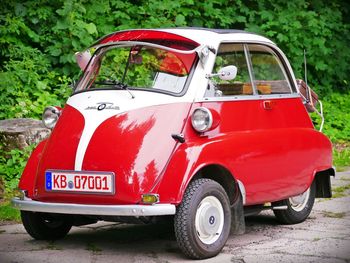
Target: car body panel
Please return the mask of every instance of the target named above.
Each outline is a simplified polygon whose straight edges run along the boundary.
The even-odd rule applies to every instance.
[[[207,102],[195,104],[192,109],[204,106],[209,109],[218,112],[218,116],[231,116],[219,119],[220,123],[217,128],[204,133],[199,137],[193,130],[189,121],[185,130],[186,138],[186,144],[179,146],[172,158],[162,183],[159,188],[159,192],[162,197],[176,203],[181,202],[183,193],[192,177],[202,168],[209,165],[220,165],[230,171],[235,179],[242,182],[246,191],[246,205],[251,205],[279,200],[302,193],[308,188],[312,181],[316,171],[321,171],[330,167],[332,163],[330,141],[321,133],[314,130],[300,98],[288,98],[283,99],[275,99],[275,108],[271,110],[265,110],[262,105],[264,100],[237,101],[229,102],[224,104],[216,102]],[[173,165],[177,167],[176,173],[184,175],[185,179],[175,177]],[[165,186],[172,185],[171,189]]]
[[[105,92],[97,91],[76,94],[69,100],[43,151],[43,155],[39,164],[35,185],[36,193],[34,199],[44,201],[55,201],[72,203],[109,204],[123,204],[140,202],[141,194],[149,192],[165,166],[172,152],[176,142],[171,136],[172,133],[181,132],[188,114],[191,104],[183,102],[173,103],[174,99],[166,99],[166,95],[159,95],[158,103],[153,95],[152,100],[139,101],[135,98],[130,104],[130,95],[122,91],[109,91],[108,102],[106,108],[99,111],[96,107],[101,101],[100,95],[106,96]],[[50,192],[45,189],[45,179],[44,175],[46,170],[87,171],[109,171],[115,174],[116,193],[112,195],[65,193]],[[135,92],[136,97],[145,99],[141,92]],[[154,137],[157,141],[161,147],[155,147]]]

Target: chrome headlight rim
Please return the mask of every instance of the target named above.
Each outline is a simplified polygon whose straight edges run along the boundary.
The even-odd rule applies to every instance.
[[[191,120],[192,126],[197,132],[202,133],[207,131],[210,130],[213,124],[213,118],[212,114],[210,110],[204,107],[197,107],[193,112],[191,116]],[[200,112],[204,113],[205,117],[205,125],[201,125],[203,126],[201,127],[197,124],[195,118],[199,111]]]
[[[51,106],[49,106],[45,108],[42,115],[42,122],[46,128],[51,129],[53,129],[57,122],[61,113],[60,109],[56,108],[58,107]]]

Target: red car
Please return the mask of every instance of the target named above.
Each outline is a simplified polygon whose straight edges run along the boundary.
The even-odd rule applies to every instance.
[[[24,227],[34,239],[56,239],[64,237],[74,225],[90,224],[100,220],[145,223],[173,216],[176,237],[179,247],[188,257],[199,259],[215,256],[222,250],[230,233],[242,232],[244,228],[244,215],[271,208],[282,223],[292,224],[304,221],[309,215],[316,197],[331,197],[330,176],[334,176],[331,144],[327,137],[315,129],[307,111],[316,111],[317,96],[302,82],[298,84],[288,61],[280,49],[272,42],[264,37],[243,31],[182,28],[175,29],[131,30],[116,32],[102,38],[85,51],[76,54],[79,66],[84,70],[64,108],[48,107],[43,114],[43,123],[52,130],[51,136],[39,144],[30,157],[19,184],[23,195],[13,200],[14,206],[20,209]]]

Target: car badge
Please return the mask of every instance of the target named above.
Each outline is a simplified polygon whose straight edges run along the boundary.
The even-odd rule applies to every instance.
[[[100,102],[95,104],[98,104],[93,106],[88,106],[88,107],[84,109],[87,110],[94,110],[101,111],[106,109],[107,110],[120,110],[119,106],[115,106],[113,103],[107,102]]]

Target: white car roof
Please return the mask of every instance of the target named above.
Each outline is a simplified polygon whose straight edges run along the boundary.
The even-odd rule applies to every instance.
[[[194,41],[202,45],[217,46],[219,43],[227,41],[242,42],[263,42],[271,44],[275,44],[273,42],[265,37],[252,33],[241,30],[225,29],[218,29],[196,28],[171,28],[167,29],[157,29],[155,30],[163,31],[179,35],[185,37]]]

